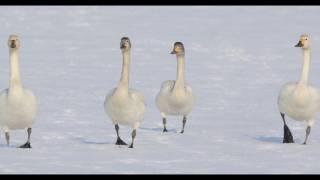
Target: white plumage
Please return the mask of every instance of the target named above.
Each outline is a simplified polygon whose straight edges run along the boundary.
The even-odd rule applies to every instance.
[[[20,78],[19,65],[19,61],[18,50],[20,46],[20,41],[16,35],[11,35],[8,42],[10,50],[10,64],[11,68],[10,81],[10,88],[3,90],[0,94],[0,126],[5,132],[7,143],[9,146],[9,136],[10,130],[23,129],[28,128],[28,140],[25,144],[19,147],[26,148],[31,148],[30,140],[31,130],[33,124],[37,113],[37,100],[32,91],[27,89],[23,88]]]
[[[310,64],[311,59],[310,40],[309,36],[305,35],[302,35],[296,47],[301,47],[303,51],[304,57],[302,72],[300,80],[297,82],[293,82],[284,84],[281,89],[278,98],[278,107],[283,119],[284,125],[284,136],[283,143],[294,143],[293,138],[291,133],[286,123],[285,119],[285,115],[287,115],[293,119],[299,121],[306,122],[307,124],[306,136],[305,139],[304,144],[306,144],[311,128],[314,124],[316,116],[320,109],[320,93],[318,89],[309,84],[308,80]]]
[[[115,126],[116,131],[117,135],[117,139],[116,144],[119,145],[126,145],[126,143],[120,138],[119,133],[119,124],[122,125],[130,126],[133,128],[132,135],[132,144],[128,147],[133,148],[133,144],[136,134],[136,130],[140,125],[140,123],[143,119],[146,111],[146,107],[143,94],[137,90],[129,89],[129,78],[130,56],[131,43],[128,37],[123,37],[121,40],[120,47],[122,51],[123,57],[123,64],[121,78],[117,88],[114,88],[106,97],[104,105],[106,113],[110,118]]]
[[[161,113],[163,120],[164,129],[162,130],[165,132],[167,131],[166,126],[166,116],[168,115],[183,116],[183,127],[181,133],[183,133],[187,118],[188,115],[191,111],[195,103],[195,97],[190,86],[185,83],[184,73],[185,69],[184,47],[181,42],[176,42],[173,49],[172,54],[176,54],[178,66],[177,67],[177,77],[176,81],[172,80],[168,80],[162,83],[160,91],[156,97],[156,104],[158,108]]]
[[[175,85],[175,81],[173,80],[168,80],[164,82],[163,82],[159,93],[156,98],[156,104],[161,113],[165,113],[167,115],[188,115],[191,111],[193,107],[195,99],[192,90],[190,86],[186,84],[184,88],[179,90],[173,90]]]
[[[314,87],[310,85],[306,85],[292,82],[293,83],[288,83],[283,86],[280,91],[279,98],[279,108],[280,112],[286,112],[284,113],[295,120],[300,121],[313,121],[319,110],[320,103],[319,94],[319,90]]]
[[[130,126],[134,129],[138,128],[141,120],[142,121],[143,120],[146,109],[144,101],[144,97],[142,93],[136,90],[131,89],[130,88],[127,96],[117,92],[117,88],[114,88],[106,97],[105,103],[105,107],[106,113],[107,113],[114,124],[118,124],[123,125]]]

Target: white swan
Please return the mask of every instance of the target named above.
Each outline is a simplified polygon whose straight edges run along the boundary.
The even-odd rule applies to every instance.
[[[183,116],[183,125],[181,133],[183,133],[187,118],[187,116],[191,111],[194,105],[195,101],[195,97],[190,86],[185,83],[185,54],[184,45],[180,42],[175,42],[173,50],[170,54],[176,54],[177,60],[177,74],[176,81],[172,80],[168,80],[162,83],[160,91],[156,97],[156,104],[161,113],[162,118],[164,127],[163,132],[167,132],[166,125],[166,115],[179,115]]]
[[[129,89],[129,77],[130,57],[131,43],[128,37],[122,37],[120,44],[120,48],[122,52],[123,57],[123,61],[121,77],[117,88],[114,88],[106,97],[104,104],[105,110],[107,114],[110,118],[115,126],[116,131],[117,135],[117,139],[116,144],[119,145],[128,145],[119,137],[119,125],[117,124],[124,125],[128,125],[133,128],[132,135],[132,140],[131,144],[128,148],[133,148],[134,139],[136,135],[136,129],[140,126],[140,122],[143,120],[146,109],[146,107],[143,94],[137,90]]]
[[[289,128],[286,124],[285,115],[287,115],[293,119],[299,121],[305,121],[307,124],[306,135],[305,140],[303,144],[307,144],[307,140],[311,130],[311,128],[314,124],[316,115],[319,112],[320,102],[319,90],[309,84],[308,79],[309,73],[311,49],[310,48],[310,37],[306,35],[301,35],[299,42],[295,47],[301,47],[303,51],[304,58],[302,72],[300,80],[297,82],[287,83],[283,85],[280,91],[278,99],[278,107],[284,123],[284,134],[283,143],[294,143],[293,138]]]
[[[21,148],[31,148],[30,139],[31,132],[37,111],[37,102],[36,98],[30,90],[23,88],[20,78],[19,65],[19,56],[18,52],[20,45],[20,41],[16,35],[11,35],[9,38],[8,44],[10,52],[10,87],[4,90],[0,93],[0,124],[1,128],[5,131],[5,135],[7,143],[9,146],[10,130],[21,129],[27,128],[28,138],[27,142],[23,145],[19,146]]]

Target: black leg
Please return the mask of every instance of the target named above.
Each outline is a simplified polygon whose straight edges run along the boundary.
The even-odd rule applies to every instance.
[[[285,114],[281,113],[281,115],[284,125],[284,132],[283,143],[294,143],[293,137],[291,132],[289,128],[286,123],[285,118]]]
[[[184,130],[187,118],[186,116],[183,116],[183,127],[181,131],[181,133],[184,133]]]
[[[307,143],[308,137],[310,133],[311,129],[311,128],[309,125],[306,130],[306,135],[305,140],[303,144],[306,145]]]
[[[132,132],[132,141],[130,146],[129,147],[129,148],[133,148],[134,138],[135,140],[136,134],[136,130],[135,128]]]
[[[166,128],[166,118],[163,118],[163,125],[164,127],[163,132],[168,132]]]
[[[5,132],[5,136],[7,145],[9,146],[10,142],[9,144],[10,136],[9,132]]]
[[[28,128],[27,131],[28,135],[28,139],[26,143],[18,147],[21,148],[31,148],[30,138],[32,130],[32,128]]]
[[[128,145],[120,138],[119,133],[119,127],[117,123],[115,126],[115,127],[117,135],[117,140],[115,144],[118,145]]]

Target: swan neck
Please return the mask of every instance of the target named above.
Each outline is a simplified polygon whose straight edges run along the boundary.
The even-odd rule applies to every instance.
[[[10,82],[10,89],[20,89],[22,86],[20,77],[19,62],[19,57],[18,50],[16,49],[10,49]]]
[[[302,72],[301,76],[300,83],[305,84],[309,83],[308,82],[309,74],[310,65],[311,57],[311,50],[309,49],[304,49],[303,52],[303,63]]]
[[[123,61],[121,77],[119,84],[119,87],[118,88],[123,90],[124,91],[128,93],[129,79],[130,63],[130,51],[125,51],[127,52],[122,52],[123,56]]]
[[[184,88],[185,80],[185,59],[184,55],[177,55],[177,74],[176,81],[174,89],[177,89]]]

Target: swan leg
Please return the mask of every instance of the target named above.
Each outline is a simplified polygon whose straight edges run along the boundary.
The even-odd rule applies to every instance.
[[[187,117],[185,116],[183,116],[183,127],[180,133],[184,133],[185,123],[186,125]]]
[[[286,123],[285,119],[285,115],[284,113],[280,113],[283,121],[284,123],[284,132],[283,143],[294,143],[293,137],[291,132],[289,128]]]
[[[32,128],[28,128],[27,131],[28,135],[28,139],[26,143],[18,147],[21,148],[31,148],[30,138],[32,130]]]
[[[135,128],[132,132],[132,141],[129,147],[129,148],[133,148],[134,138],[135,140],[136,134],[136,130]]]
[[[5,136],[7,145],[8,147],[10,143],[9,144],[10,136],[9,132],[5,132]]]
[[[306,135],[305,140],[303,144],[306,145],[307,143],[308,138],[311,130],[311,126],[308,126],[306,130]]]
[[[120,138],[119,133],[119,126],[120,125],[116,124],[115,127],[117,135],[117,140],[115,144],[118,145],[128,145]]]
[[[163,117],[163,125],[164,127],[163,132],[168,132],[168,130],[166,128],[166,119],[167,118]]]

